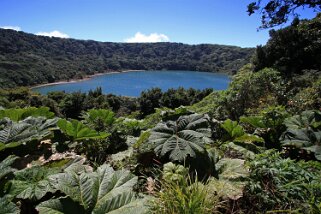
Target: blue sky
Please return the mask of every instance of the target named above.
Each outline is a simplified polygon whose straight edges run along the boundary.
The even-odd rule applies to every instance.
[[[26,32],[43,35],[50,35],[74,38],[79,39],[88,39],[101,41],[122,42],[164,41],[188,43],[189,44],[198,44],[205,43],[235,45],[245,47],[254,47],[260,44],[265,44],[268,38],[268,30],[256,31],[260,23],[259,15],[248,16],[246,12],[246,5],[252,0],[0,0],[0,27],[17,27],[21,30]],[[303,12],[302,17],[311,18],[315,15],[311,12]]]

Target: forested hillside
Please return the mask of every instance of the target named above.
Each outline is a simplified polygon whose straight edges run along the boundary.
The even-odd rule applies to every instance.
[[[248,62],[254,51],[252,48],[243,48],[232,46],[202,44],[204,45],[189,45],[178,43],[113,43],[44,37],[17,31],[0,29],[0,87],[4,87],[25,86],[71,79],[74,78],[83,78],[84,76],[102,72],[128,70],[128,69],[141,70],[185,70],[234,73],[241,67]]]

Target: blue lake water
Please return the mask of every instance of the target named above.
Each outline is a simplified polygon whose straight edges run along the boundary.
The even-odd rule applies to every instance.
[[[212,88],[216,90],[222,90],[227,89],[230,79],[228,75],[224,74],[203,72],[183,71],[133,71],[129,72],[108,74],[94,77],[88,80],[63,84],[44,86],[32,89],[33,91],[40,92],[42,95],[52,91],[76,92],[75,91],[87,92],[92,89],[96,89],[97,87],[101,87],[104,94],[111,93],[116,95],[133,96],[139,96],[142,91],[155,87],[158,87],[165,91],[170,88],[177,88],[179,87],[199,89]]]

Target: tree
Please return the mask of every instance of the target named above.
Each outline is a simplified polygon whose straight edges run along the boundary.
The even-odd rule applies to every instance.
[[[162,96],[162,92],[160,88],[153,88],[149,90],[147,90],[142,92],[139,101],[140,105],[142,114],[145,115],[147,115],[155,112],[155,108],[161,107],[160,106],[159,102]]]
[[[267,1],[257,0],[247,5],[247,11],[249,15],[251,15],[258,12],[258,13],[262,14],[261,20],[261,24],[260,28],[264,29],[273,27],[287,22],[292,16],[297,17],[300,15],[296,12],[298,8],[310,8],[315,10],[313,11],[321,11],[321,0],[271,0]]]
[[[320,61],[321,53],[321,49],[320,40],[321,34],[320,30],[321,26],[321,13],[311,20],[301,20],[296,19],[290,26],[279,30],[270,30],[270,38],[265,46],[257,48],[255,57],[253,62],[256,71],[260,70],[266,67],[271,67],[276,69],[286,76],[291,76],[292,74],[299,73],[306,69],[321,70],[321,65]]]

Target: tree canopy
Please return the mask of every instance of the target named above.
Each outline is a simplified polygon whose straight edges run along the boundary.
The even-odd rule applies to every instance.
[[[269,28],[285,23],[289,21],[290,17],[298,17],[297,9],[302,8],[310,8],[320,12],[321,10],[321,0],[272,0],[268,1],[256,0],[248,5],[248,9],[247,11],[249,15],[251,15],[258,12],[258,13],[262,14],[261,20],[261,24],[260,28]]]

